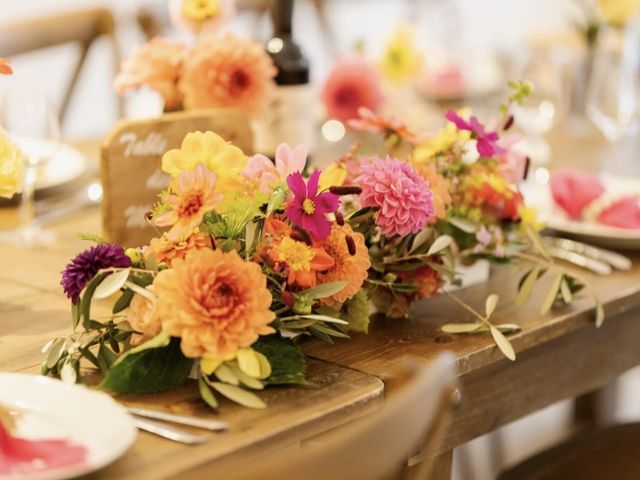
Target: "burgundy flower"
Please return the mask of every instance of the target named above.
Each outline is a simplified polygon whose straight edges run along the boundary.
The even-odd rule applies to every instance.
[[[307,231],[315,241],[321,241],[328,237],[331,230],[331,222],[326,217],[327,213],[332,213],[336,211],[340,203],[339,197],[328,191],[318,194],[318,186],[320,171],[316,170],[311,175],[306,184],[300,172],[294,172],[287,177],[287,183],[294,196],[286,210],[286,214],[291,222]]]
[[[76,304],[84,287],[96,274],[100,269],[113,267],[118,268],[126,268],[131,266],[131,260],[120,246],[113,244],[99,244],[78,254],[65,268],[62,274],[61,284],[67,296]]]
[[[458,129],[470,131],[477,140],[477,149],[479,154],[483,157],[492,157],[496,155],[503,155],[507,151],[498,145],[499,136],[497,132],[486,132],[485,128],[478,120],[476,116],[471,116],[468,122],[462,118],[450,109],[445,115],[445,118],[455,124]]]

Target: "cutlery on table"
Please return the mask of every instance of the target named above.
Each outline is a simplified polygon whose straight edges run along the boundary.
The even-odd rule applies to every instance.
[[[207,438],[203,436],[189,433],[183,430],[161,422],[144,418],[133,416],[133,420],[134,424],[137,428],[173,441],[190,445],[199,444],[206,442]]]
[[[131,414],[137,417],[141,417],[179,424],[212,431],[217,431],[226,430],[228,427],[228,422],[222,420],[201,418],[171,413],[158,410],[139,407],[131,407],[127,406],[127,411]]]
[[[545,243],[560,248],[591,258],[591,259],[604,262],[619,270],[629,270],[632,266],[631,260],[627,257],[618,253],[601,247],[597,247],[573,240],[563,238],[543,236]]]
[[[602,261],[591,258],[581,254],[558,247],[551,245],[547,245],[547,250],[551,256],[563,260],[601,275],[608,275],[612,273],[613,269],[609,264]]]

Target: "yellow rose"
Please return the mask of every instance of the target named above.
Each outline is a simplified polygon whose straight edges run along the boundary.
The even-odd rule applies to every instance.
[[[606,22],[615,25],[623,25],[632,17],[640,12],[640,0],[598,0],[598,4]]]
[[[202,163],[211,171],[216,174],[216,183],[215,192],[221,193],[225,196],[216,209],[222,213],[234,197],[233,193],[237,192],[244,187],[242,172],[248,161],[242,150],[214,133],[209,131],[205,132],[196,131],[186,135],[179,149],[172,149],[165,153],[162,159],[162,170],[174,177],[185,171],[194,171],[197,164]]]
[[[10,198],[16,193],[20,192],[24,173],[24,164],[23,157],[17,146],[10,141],[6,133],[0,128],[0,197]]]

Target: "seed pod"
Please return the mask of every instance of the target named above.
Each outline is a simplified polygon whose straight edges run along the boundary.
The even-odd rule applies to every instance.
[[[144,217],[147,221],[151,221],[153,217],[153,212],[151,211],[147,211],[144,216]]]
[[[344,218],[342,214],[340,212],[336,211],[335,214],[336,222],[339,226],[343,226],[345,222],[344,223]]]
[[[514,117],[513,115],[509,115],[509,116],[505,122],[504,127],[503,125],[503,130],[506,131],[513,125],[514,121]]]
[[[529,172],[531,163],[531,160],[529,156],[528,155],[525,159],[525,165],[523,175],[523,180],[526,180],[528,177]]]
[[[290,235],[290,238],[304,243],[310,246],[313,242],[308,232],[300,227],[298,226],[293,226],[293,230]]]
[[[334,194],[340,196],[358,194],[362,193],[362,188],[354,185],[349,186],[333,186],[329,187],[329,191]]]
[[[352,236],[348,234],[345,238],[345,239],[349,253],[353,257],[356,253],[356,245],[354,240]]]

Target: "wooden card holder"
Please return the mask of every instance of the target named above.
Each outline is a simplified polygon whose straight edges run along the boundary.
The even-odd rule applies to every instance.
[[[106,137],[101,146],[101,175],[104,193],[102,206],[104,235],[110,241],[127,247],[142,246],[158,234],[144,217],[157,200],[157,194],[169,185],[171,177],[161,171],[161,160],[164,153],[170,149],[179,148],[186,134],[193,131],[212,131],[239,147],[248,155],[253,152],[253,137],[249,121],[245,114],[237,110],[225,109],[170,113],[158,118],[141,120],[124,120],[118,123]]]

